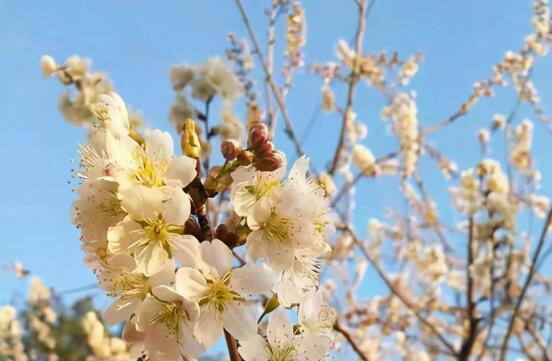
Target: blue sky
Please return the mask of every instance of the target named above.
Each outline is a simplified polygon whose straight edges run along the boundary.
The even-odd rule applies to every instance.
[[[92,284],[95,280],[83,264],[78,233],[70,223],[70,205],[73,199],[69,159],[77,158],[77,143],[83,139],[84,130],[65,123],[57,110],[57,100],[63,89],[54,79],[42,79],[39,66],[40,55],[50,54],[60,61],[74,53],[93,58],[93,68],[108,72],[118,91],[133,108],[140,110],[150,126],[168,129],[167,115],[173,96],[168,75],[170,65],[181,62],[198,63],[212,56],[221,55],[227,45],[226,34],[231,31],[245,37],[244,28],[233,1],[198,0],[153,2],[142,0],[64,0],[58,1],[0,0],[0,76],[3,84],[0,91],[1,126],[0,143],[0,163],[3,169],[0,178],[0,265],[18,260],[59,291]],[[433,124],[454,113],[470,92],[473,82],[490,75],[490,69],[508,49],[520,49],[525,35],[531,32],[531,1],[505,0],[378,0],[368,21],[365,43],[365,51],[395,50],[404,56],[417,52],[424,52],[425,60],[411,87],[417,91],[420,123]],[[305,0],[308,28],[307,63],[332,60],[334,44],[340,39],[352,39],[356,22],[353,0]],[[494,113],[509,113],[516,96],[510,89],[498,91],[497,97],[482,101],[471,114],[431,139],[445,152],[457,160],[461,169],[472,166],[480,156],[475,136],[480,127],[488,125]],[[361,85],[355,110],[368,125],[369,135],[365,142],[378,156],[396,148],[396,142],[388,136],[378,114],[385,99],[373,90]],[[361,181],[356,222],[362,233],[369,218],[381,216],[384,204],[397,205],[395,183],[381,179]],[[300,135],[320,102],[320,82],[314,75],[301,71],[289,98],[289,112]],[[307,139],[304,148],[316,161],[315,166],[322,170],[333,151],[340,118],[322,114],[317,117],[315,136]],[[552,60],[539,60],[533,74],[545,108],[552,103]],[[535,151],[538,165],[542,168],[544,193],[550,195],[548,152],[544,129],[537,124]],[[9,272],[0,272],[0,305],[25,292],[27,283],[15,280]],[[263,10],[271,1],[243,0],[254,26],[263,40],[266,21]],[[450,208],[442,181],[432,175],[427,186],[441,204],[439,210],[451,220],[457,220]],[[275,142],[282,150],[291,151],[290,144],[280,131]],[[491,155],[502,156],[499,142],[490,151]],[[383,285],[375,283],[366,289],[368,296]],[[338,99],[343,103],[344,91],[338,90]],[[518,121],[529,111],[522,108]],[[428,166],[428,175],[437,174]]]

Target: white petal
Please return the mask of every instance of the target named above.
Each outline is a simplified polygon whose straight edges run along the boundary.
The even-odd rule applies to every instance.
[[[144,134],[145,144],[146,142],[146,152],[148,156],[152,159],[158,159],[168,161],[172,158],[173,154],[173,142],[172,138],[168,132],[163,132],[158,129],[147,131]]]
[[[180,301],[182,296],[173,288],[167,285],[163,285],[152,288],[152,292],[154,296],[163,301],[169,302]]]
[[[171,284],[174,279],[175,275],[175,263],[172,259],[168,259],[158,271],[150,276],[148,281],[152,288],[157,286]]]
[[[153,361],[172,361],[181,359],[182,349],[178,343],[176,337],[168,337],[169,332],[164,325],[158,325],[148,330],[147,330],[144,344],[146,349],[148,352],[149,359]]]
[[[223,312],[222,316],[224,328],[234,337],[239,340],[245,340],[251,337],[257,333],[257,324],[251,308],[245,304],[234,302]]]
[[[137,223],[127,216],[120,222],[115,226],[109,228],[107,235],[108,245],[108,249],[111,253],[116,254],[128,254],[129,252],[128,248],[141,237],[139,231],[141,230],[141,226]]]
[[[267,337],[270,344],[277,345],[284,345],[293,341],[293,328],[287,316],[287,312],[281,308],[278,308],[269,315],[267,326]]]
[[[274,291],[277,295],[279,303],[284,307],[289,307],[293,304],[300,303],[304,295],[291,280],[287,278],[283,278],[275,285]]]
[[[240,340],[240,346],[238,350],[244,361],[267,361],[270,357],[266,342],[260,335],[255,335],[248,339],[244,340]]]
[[[158,214],[162,214],[163,210],[163,203],[167,198],[162,188],[151,188],[140,185],[133,185],[135,186],[124,187],[120,187],[119,192],[119,197],[121,201],[122,207],[132,218],[138,221],[155,218]]]
[[[163,266],[165,262],[169,259],[166,251],[159,245],[151,242],[146,246],[135,256],[138,266],[137,271],[144,273],[147,277],[159,271]]]
[[[201,254],[204,261],[214,268],[218,273],[219,278],[232,268],[232,258],[233,256],[231,251],[221,240],[215,239],[210,242],[203,242],[200,244]]]
[[[112,304],[108,309],[104,311],[103,316],[106,322],[110,326],[121,322],[129,320],[131,315],[133,314],[140,302],[136,297],[126,302],[120,299],[112,303]]]
[[[327,338],[323,336],[314,334],[304,335],[305,334],[297,336],[296,342],[297,360],[298,361],[324,360],[326,355],[328,351],[331,346],[331,341]]]
[[[183,225],[188,219],[190,215],[191,208],[190,197],[179,188],[171,188],[168,200],[165,202],[165,206],[164,219],[166,223],[176,225]]]
[[[321,311],[323,300],[322,293],[313,290],[306,294],[304,299],[299,308],[298,317],[300,322],[310,319],[316,319]]]
[[[197,176],[196,165],[196,160],[192,158],[186,156],[182,156],[173,158],[170,164],[169,168],[166,173],[166,178],[176,179],[181,182],[182,187],[186,187]]]
[[[275,280],[275,274],[269,267],[264,264],[246,264],[246,265],[233,271],[230,283],[231,288],[242,296],[251,296],[255,294],[267,293],[273,288]]]
[[[176,273],[175,280],[175,286],[177,291],[184,297],[190,300],[196,300],[204,295],[208,290],[206,281],[202,274],[197,270],[192,268],[186,267],[180,267]]]
[[[145,331],[150,325],[150,320],[157,315],[164,311],[162,306],[152,295],[148,295],[137,308],[136,311],[137,316],[136,319],[136,329],[139,331]]]
[[[200,315],[194,331],[197,340],[208,347],[214,343],[220,336],[222,332],[223,324],[219,314],[213,309],[205,308],[200,311]]]
[[[190,235],[182,235],[171,239],[171,244],[173,256],[185,266],[192,267],[200,269],[204,269],[204,263],[201,257],[200,247],[200,243],[194,236]]]

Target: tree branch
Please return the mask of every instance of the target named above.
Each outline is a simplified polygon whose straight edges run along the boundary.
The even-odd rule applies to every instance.
[[[507,331],[502,343],[500,353],[499,360],[504,361],[506,356],[509,341],[512,334],[515,322],[526,294],[535,272],[538,263],[538,259],[542,250],[546,236],[548,232],[548,228],[552,218],[552,206],[548,212],[547,217],[540,236],[534,255],[533,255],[528,275],[526,279],[519,297],[517,301],[511,318],[508,325]]]
[[[362,56],[364,33],[365,33],[366,17],[368,5],[368,0],[355,0],[359,10],[357,30],[355,37],[355,56],[349,78],[347,98],[346,106],[343,112],[343,118],[338,143],[329,172],[330,176],[334,174],[338,164],[341,153],[345,145],[345,138],[354,99],[354,93],[356,84],[359,79],[358,69],[357,71],[359,57]]]
[[[250,21],[240,0],[234,0],[239,10],[248,33],[260,62],[265,75],[272,91],[285,123],[285,131],[288,136],[294,145],[297,154],[301,156],[305,154],[297,137],[293,128],[292,123],[286,109],[282,94],[275,83],[270,70],[267,65],[261,48],[253,30]]]
[[[338,320],[337,319],[333,327],[335,331],[336,331],[343,335],[347,341],[351,346],[358,356],[362,361],[369,361],[368,359],[358,345],[351,335],[348,330],[347,330],[340,324]]]
[[[399,291],[385,273],[378,263],[374,261],[362,243],[350,229],[346,228],[345,230],[350,234],[354,242],[359,248],[365,257],[373,266],[378,274],[387,286],[392,292],[421,322],[428,327],[431,331],[447,349],[452,355],[457,355],[456,351],[452,345],[445,338],[437,328],[419,312],[416,306]]]

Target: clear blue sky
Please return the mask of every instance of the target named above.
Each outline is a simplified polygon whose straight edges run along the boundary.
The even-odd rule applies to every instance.
[[[142,0],[64,0],[60,1],[0,0],[0,78],[2,82],[0,93],[1,124],[0,141],[0,265],[19,260],[56,289],[65,290],[93,283],[94,279],[83,264],[78,233],[70,223],[70,205],[73,199],[69,159],[77,158],[77,143],[83,139],[84,130],[73,127],[64,122],[57,109],[57,100],[63,89],[54,79],[42,79],[39,67],[40,56],[47,53],[61,61],[74,53],[93,58],[95,69],[107,71],[123,98],[136,109],[141,111],[151,126],[168,129],[167,113],[173,97],[168,75],[169,66],[181,62],[196,63],[223,52],[229,30],[245,37],[244,28],[233,1],[189,0],[154,2]],[[424,124],[436,123],[454,112],[469,93],[474,81],[488,76],[492,65],[509,49],[520,49],[524,35],[530,32],[531,2],[514,0],[378,0],[368,21],[365,51],[396,50],[404,56],[416,52],[424,52],[425,60],[411,87],[417,91],[420,121]],[[340,38],[351,40],[356,22],[353,0],[305,0],[308,26],[307,62],[333,60],[333,46]],[[456,158],[461,168],[471,167],[480,155],[474,136],[480,127],[488,125],[494,112],[508,113],[516,98],[511,90],[499,90],[497,98],[482,101],[471,115],[432,139],[447,153]],[[373,90],[364,89],[359,92],[355,111],[369,126],[369,135],[365,143],[379,156],[395,148],[395,142],[385,135],[385,128],[378,116],[383,98]],[[300,135],[319,103],[319,79],[302,71],[290,95],[289,110]],[[377,181],[363,181],[357,223],[362,232],[369,217],[380,216],[386,202],[394,202],[394,184],[381,179]],[[306,151],[319,161],[315,164],[320,170],[333,151],[339,120],[335,116],[319,115],[315,136],[305,142]],[[546,110],[552,102],[552,60],[540,60],[533,74]],[[536,153],[538,165],[543,169],[545,193],[551,196],[549,150],[542,138],[543,128],[537,124]],[[17,292],[25,294],[27,285],[6,272],[0,272],[0,304],[9,301]],[[243,0],[260,36],[264,37],[265,16],[262,11],[271,1]],[[442,203],[439,208],[443,214],[452,216],[440,177],[433,177],[428,187]],[[277,138],[277,145],[290,152],[290,146],[280,132]],[[499,145],[491,150],[491,155],[501,154]],[[366,289],[370,290],[383,287],[376,283]],[[339,99],[343,102],[343,92],[338,92]],[[528,112],[524,107],[519,117]]]

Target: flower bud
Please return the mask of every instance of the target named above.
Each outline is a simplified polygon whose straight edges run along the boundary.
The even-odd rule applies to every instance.
[[[263,157],[264,154],[270,153],[274,151],[274,147],[272,142],[268,141],[267,142],[260,144],[257,148],[256,146],[255,153],[256,157],[260,158]]]
[[[202,238],[202,233],[199,224],[195,218],[190,218],[185,222],[184,227],[184,234],[187,234],[192,235],[197,238],[200,239]]]
[[[55,61],[52,57],[48,55],[44,55],[41,59],[41,67],[42,73],[44,77],[47,77],[54,73],[54,72],[58,70],[59,66],[57,65]]]
[[[268,141],[269,135],[268,127],[263,123],[256,123],[251,127],[249,135],[249,142],[251,146],[255,147],[259,146]]]
[[[227,139],[221,143],[221,152],[224,158],[229,161],[234,160],[238,155],[241,149],[240,148],[239,143],[235,140],[231,139]]]
[[[258,170],[263,171],[273,171],[281,167],[285,163],[285,158],[283,154],[277,151],[273,151],[260,159],[255,160],[255,166]]]
[[[215,232],[215,237],[219,239],[224,243],[230,248],[234,248],[240,245],[240,240],[238,236],[234,233],[229,231],[228,227],[224,224],[220,224],[217,228]]]
[[[238,152],[237,159],[240,165],[245,166],[249,165],[252,163],[253,159],[254,156],[252,152],[244,150],[240,150],[242,151]]]
[[[181,147],[184,154],[190,157],[195,158],[199,158],[201,153],[201,146],[198,135],[196,131],[195,124],[193,120],[189,118],[186,122],[184,128],[181,138]]]

